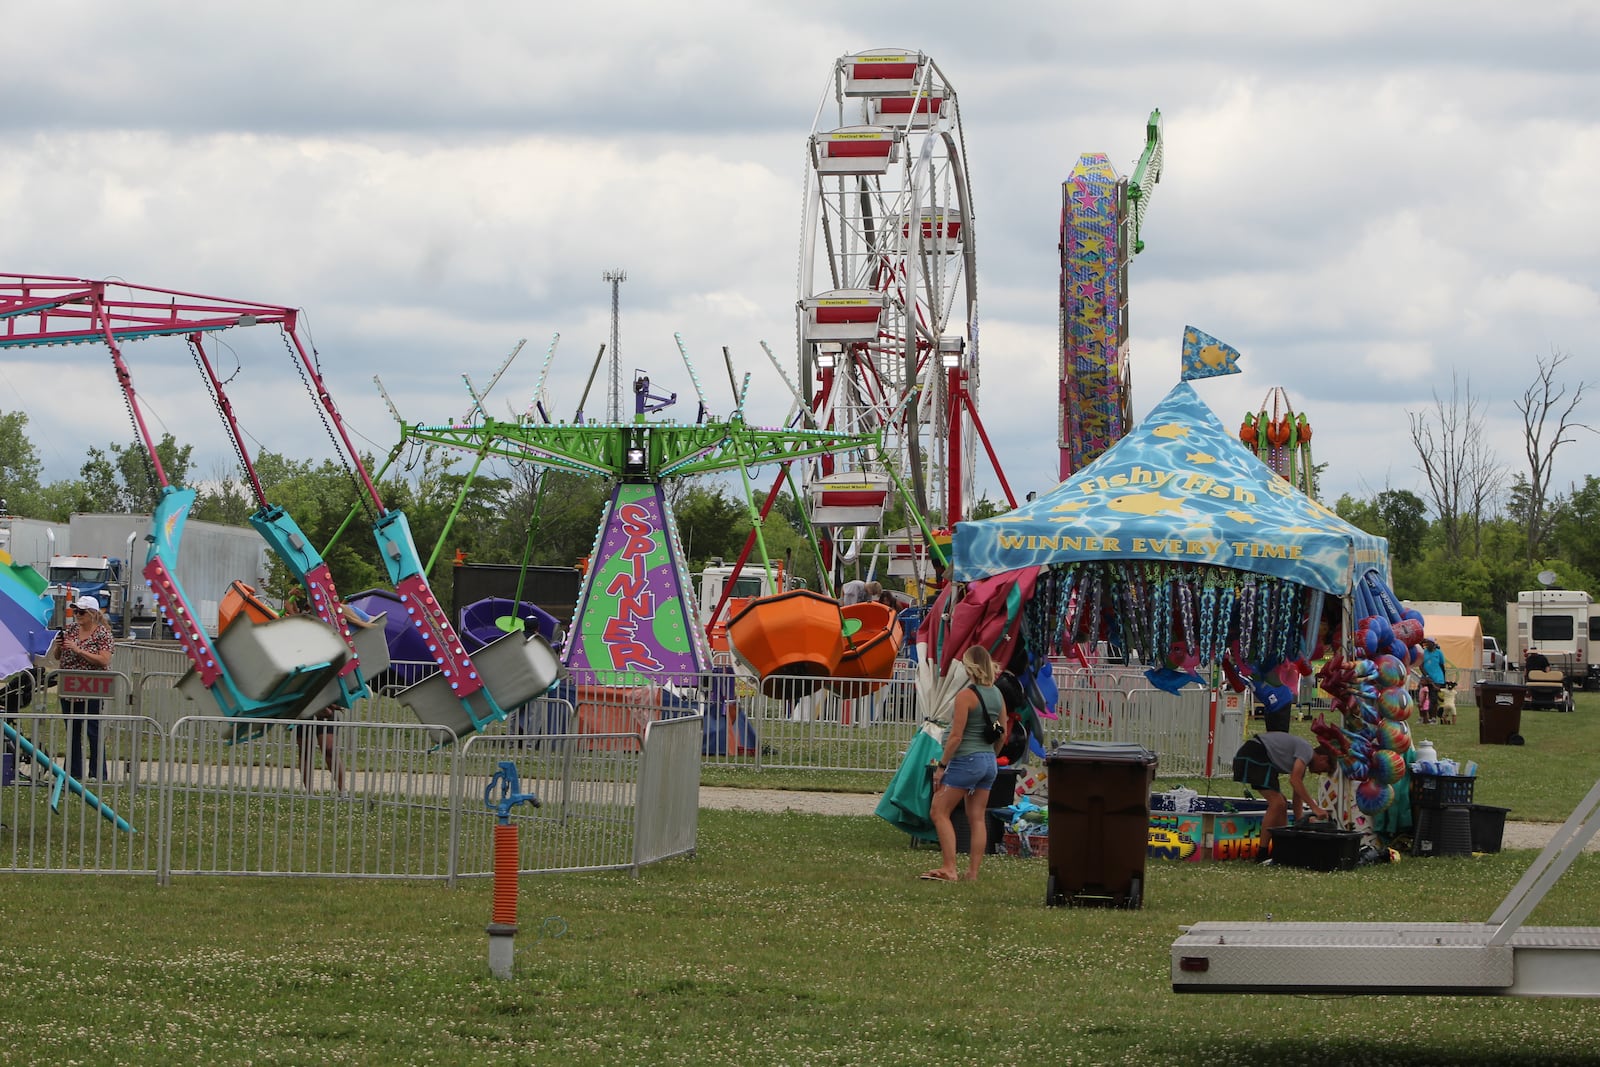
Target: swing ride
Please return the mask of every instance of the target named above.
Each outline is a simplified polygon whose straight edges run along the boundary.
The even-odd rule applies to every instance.
[[[231,328],[276,325],[300,377],[361,496],[383,559],[409,626],[424,636],[436,672],[400,695],[421,721],[446,725],[459,736],[505,717],[505,710],[540,694],[553,680],[533,636],[507,635],[506,648],[485,648],[476,661],[466,651],[428,584],[404,513],[386,508],[298,331],[299,313],[293,308],[113,282],[62,277],[0,274],[0,347],[93,343],[107,347],[139,442],[144,446],[153,484],[160,487],[144,573],[161,616],[194,667],[186,688],[196,696],[203,688],[228,717],[293,718],[334,702],[346,706],[368,692],[361,655],[325,561],[286,512],[269,502],[248,455],[233,407],[205,349],[205,338]],[[126,343],[153,337],[185,337],[232,442],[258,508],[250,521],[304,589],[311,616],[287,616],[258,623],[248,612],[240,614],[220,640],[208,636],[172,568],[195,492],[171,486],[150,433],[122,351]]]

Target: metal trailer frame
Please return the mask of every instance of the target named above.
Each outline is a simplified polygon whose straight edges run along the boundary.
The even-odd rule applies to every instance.
[[[1485,923],[1202,922],[1187,927],[1171,948],[1171,977],[1174,992],[1207,993],[1237,992],[1284,993],[1600,997],[1600,927],[1523,927],[1524,920],[1600,829],[1600,783],[1599,779]]]

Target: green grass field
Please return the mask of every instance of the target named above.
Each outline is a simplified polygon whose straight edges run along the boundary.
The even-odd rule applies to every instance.
[[[1526,867],[1532,852],[1405,861],[1330,874],[1236,863],[1149,863],[1142,910],[1045,909],[1046,860],[990,858],[977,885],[917,882],[934,857],[876,818],[702,812],[698,855],[649,868],[637,879],[615,873],[523,879],[516,975],[506,982],[489,977],[485,933],[491,885],[298,879],[181,878],[168,887],[128,876],[0,876],[0,912],[10,945],[0,956],[0,1008],[7,1023],[0,1062],[82,1064],[931,1064],[1594,1064],[1596,1006],[1589,1001],[1474,998],[1178,996],[1169,991],[1169,949],[1182,924],[1202,920],[1484,920]],[[1576,714],[1524,713],[1525,747],[1480,749],[1470,713],[1456,727],[1428,728],[1441,753],[1481,763],[1480,800],[1514,808],[1514,818],[1562,818],[1600,772],[1600,697],[1587,696]],[[1600,925],[1600,856],[1584,855],[1530,919],[1541,925]]]
[[[111,1064],[505,1063],[618,1064],[1093,1064],[1593,1063],[1595,1006],[1584,1000],[1178,996],[1168,990],[1169,947],[1181,924],[1202,919],[1483,919],[1519,875],[1532,853],[1404,862],[1329,875],[1243,864],[1151,863],[1143,910],[1044,909],[1045,860],[992,858],[977,885],[917,882],[931,858],[876,818],[703,813],[699,855],[627,875],[576,875],[523,880],[516,976],[501,982],[486,973],[490,886],[323,880],[181,879],[168,888],[126,877],[0,877],[0,910],[12,947],[0,957],[6,1037],[0,1062]],[[1533,917],[1542,924],[1593,924],[1600,913],[1600,857],[1584,856]]]

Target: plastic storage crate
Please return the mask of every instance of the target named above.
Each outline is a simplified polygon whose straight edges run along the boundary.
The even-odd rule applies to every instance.
[[[1440,856],[1466,856],[1474,852],[1472,823],[1469,806],[1450,806],[1439,808],[1424,808],[1419,810],[1413,833],[1412,854],[1419,857]]]
[[[1347,831],[1305,827],[1280,827],[1271,832],[1271,859],[1274,866],[1294,867],[1322,871],[1351,870],[1357,866],[1362,835],[1359,831]]]
[[[1414,805],[1420,808],[1435,809],[1472,804],[1475,776],[1413,775],[1411,789]]]

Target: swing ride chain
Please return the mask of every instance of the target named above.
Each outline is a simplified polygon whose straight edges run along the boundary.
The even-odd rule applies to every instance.
[[[202,358],[198,335],[191,334],[188,340],[194,362],[201,375],[216,410],[226,427],[231,422],[222,396],[217,387]],[[237,433],[230,433],[229,438],[238,461],[241,473],[248,471],[249,465]]]
[[[323,426],[355,491],[355,496],[369,522],[376,521],[370,502],[351,464],[350,459],[329,421],[327,413],[308,374],[303,360],[290,340],[287,329],[280,329],[280,335],[306,390],[311,397]],[[317,355],[314,345],[311,353],[315,359]]]
[[[154,506],[153,500],[160,495],[161,488],[148,449],[145,447],[137,416],[130,393],[125,389],[123,395],[124,405],[128,414],[139,456],[145,471],[147,485],[152,497],[152,511]]]

